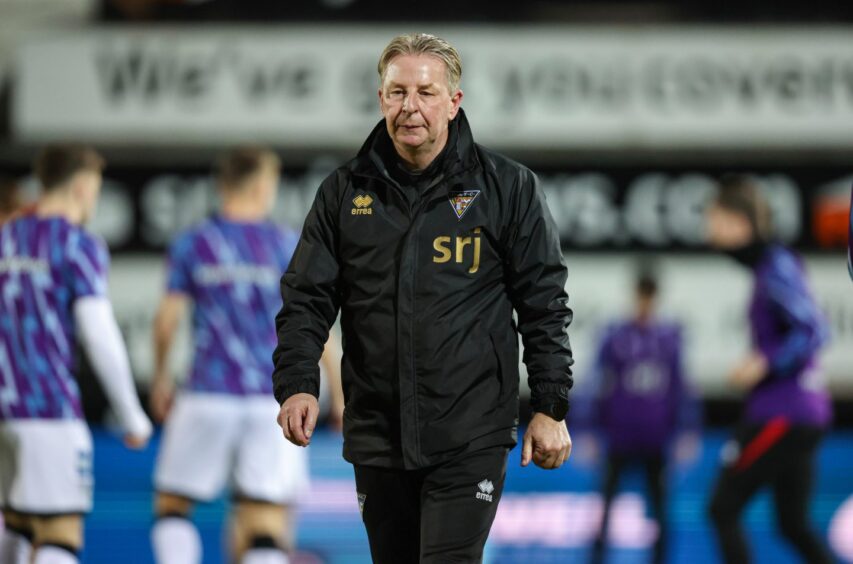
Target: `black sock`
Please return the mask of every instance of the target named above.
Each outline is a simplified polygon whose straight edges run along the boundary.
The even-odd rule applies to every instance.
[[[33,534],[31,530],[18,527],[7,523],[5,525],[5,529],[24,538],[31,544],[33,540]]]
[[[255,549],[268,548],[277,549],[281,549],[281,548],[272,536],[266,535],[257,535],[251,539],[250,548]]]

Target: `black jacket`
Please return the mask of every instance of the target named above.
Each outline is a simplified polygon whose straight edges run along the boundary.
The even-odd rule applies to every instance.
[[[343,342],[342,380],[346,403],[344,418],[344,458],[355,464],[412,469],[433,465],[470,450],[499,445],[514,446],[517,439],[519,374],[517,331],[522,335],[534,410],[560,414],[567,409],[573,361],[566,329],[573,317],[564,288],[567,277],[555,225],[534,174],[525,167],[475,144],[463,112],[453,121],[446,151],[411,185],[401,186],[398,160],[383,120],[378,124],[355,159],[333,172],[320,186],[292,260],[281,284],[283,307],[276,318],[278,345],[273,355],[275,397],[281,403],[296,392],[319,394],[318,360],[340,307]]]

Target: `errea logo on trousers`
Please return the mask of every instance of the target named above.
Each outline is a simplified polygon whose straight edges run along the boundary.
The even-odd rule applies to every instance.
[[[485,479],[478,483],[477,486],[479,490],[475,495],[476,499],[491,502],[493,501],[492,491],[493,493],[494,489],[493,484],[489,479]]]
[[[357,195],[352,201],[355,207],[351,211],[352,215],[372,215],[372,210],[371,206],[374,200],[370,195]]]

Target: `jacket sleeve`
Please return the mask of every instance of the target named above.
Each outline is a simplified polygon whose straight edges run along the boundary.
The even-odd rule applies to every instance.
[[[305,221],[300,239],[286,272],[281,280],[282,307],[275,319],[278,343],[273,354],[274,371],[272,376],[275,399],[281,404],[289,397],[298,393],[308,393],[318,397],[320,383],[319,362],[332,325],[336,319],[339,308],[338,282],[339,266],[337,254],[338,242],[338,197],[339,173],[334,173],[322,183]]]
[[[520,169],[512,209],[513,219],[510,226],[506,259],[507,285],[512,302],[518,316],[518,326],[524,346],[524,360],[529,376],[528,382],[531,390],[531,405],[534,411],[563,413],[568,410],[568,395],[573,383],[571,368],[573,361],[567,330],[572,318],[565,286],[567,279],[567,269],[564,263],[557,229],[535,175],[527,169]]]
[[[828,331],[823,317],[808,290],[800,272],[793,266],[792,261],[785,261],[769,273],[765,282],[766,291],[775,316],[786,329],[784,336],[772,349],[764,351],[769,363],[768,370],[771,377],[793,377],[798,375],[808,364],[820,348],[828,339]]]

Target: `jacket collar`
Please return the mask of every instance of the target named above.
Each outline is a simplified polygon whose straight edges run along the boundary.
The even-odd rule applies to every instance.
[[[366,176],[379,177],[393,182],[388,171],[397,164],[395,150],[383,118],[375,127],[362,146],[355,160],[353,167],[353,173]],[[472,133],[464,111],[460,108],[455,119],[451,121],[449,127],[455,129],[456,142],[444,156],[439,172],[446,178],[453,176],[479,166],[479,160],[476,152]]]

